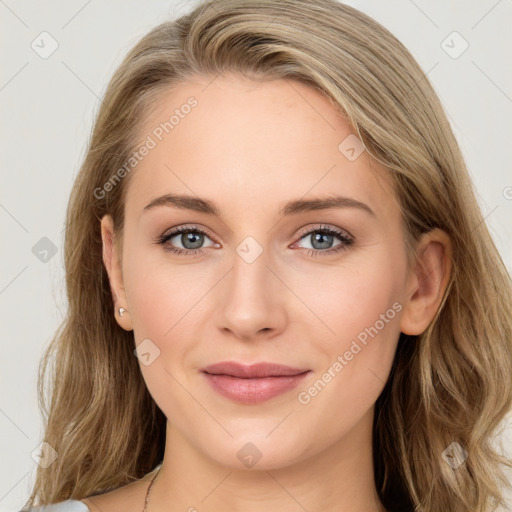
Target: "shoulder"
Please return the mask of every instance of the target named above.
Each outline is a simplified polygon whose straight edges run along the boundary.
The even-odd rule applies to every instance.
[[[76,500],[66,500],[61,502],[53,504],[37,507],[30,508],[27,512],[91,512],[87,505],[84,502]]]
[[[28,509],[20,512],[115,512],[122,510],[125,512],[129,512],[142,510],[141,503],[144,504],[145,493],[140,481],[138,481],[99,495],[90,496],[79,501],[71,499],[60,502]]]
[[[96,495],[89,496],[80,500],[69,499],[61,502],[43,506],[31,508],[20,512],[118,512],[121,510],[124,512],[140,512],[144,507],[147,488],[151,479],[156,473],[160,466],[157,467],[140,479],[111,491]]]

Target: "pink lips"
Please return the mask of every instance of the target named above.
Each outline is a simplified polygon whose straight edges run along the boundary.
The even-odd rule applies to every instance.
[[[205,367],[202,371],[212,388],[220,394],[237,402],[247,404],[254,404],[263,402],[283,393],[297,386],[310,371],[306,369],[300,369],[272,363],[259,363],[248,366],[233,362],[226,361]]]

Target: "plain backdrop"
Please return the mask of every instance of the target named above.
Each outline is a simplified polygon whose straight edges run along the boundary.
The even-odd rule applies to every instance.
[[[110,77],[129,48],[154,25],[191,10],[196,1],[75,0],[35,2],[0,0],[0,67],[1,149],[0,215],[1,237],[0,305],[1,322],[0,392],[0,512],[17,511],[24,504],[34,477],[36,464],[31,455],[40,443],[42,432],[36,393],[36,383],[39,359],[64,315],[66,307],[62,258],[64,215],[72,183],[82,161],[93,118]],[[512,125],[512,2],[508,0],[353,0],[348,3],[372,16],[398,37],[412,53],[428,75],[443,103],[466,158],[488,226],[508,269],[512,270],[512,172]],[[511,423],[504,423],[506,447],[510,448],[512,437]]]

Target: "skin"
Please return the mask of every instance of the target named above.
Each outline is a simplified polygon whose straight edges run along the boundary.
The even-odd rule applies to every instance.
[[[152,490],[149,511],[245,511],[306,511],[383,512],[374,484],[371,441],[374,405],[388,378],[400,333],[420,334],[427,328],[438,308],[451,271],[449,237],[438,229],[424,236],[417,245],[422,265],[411,269],[407,264],[402,222],[389,175],[364,152],[352,162],[337,147],[353,131],[327,98],[306,85],[288,79],[263,82],[226,74],[216,78],[197,77],[168,92],[141,131],[143,139],[192,95],[199,103],[134,169],[126,198],[122,248],[110,216],[101,219],[103,254],[117,308],[124,307],[128,312],[115,316],[121,328],[134,331],[135,346],[148,337],[161,353],[150,365],[139,364],[149,391],[168,419],[164,462]],[[202,367],[227,359],[246,363],[269,361],[312,370],[301,386],[258,405],[240,405],[215,393],[199,372]],[[296,395],[314,385],[366,327],[372,326],[396,302],[402,308],[307,405],[299,402]],[[143,511],[147,478],[119,489],[82,500],[94,511]],[[173,227],[194,224],[207,232],[200,255],[176,255],[154,241]],[[336,193],[368,204],[375,216],[355,207],[329,208],[281,216],[278,211],[288,200],[330,197]],[[142,211],[154,198],[169,193],[205,198],[217,205],[220,216],[165,205]],[[348,232],[355,242],[336,253],[324,253],[343,242],[335,236],[319,249],[312,239],[322,225]],[[248,235],[254,238],[264,251],[250,264],[235,251]],[[248,469],[236,455],[250,441],[262,453],[258,463]],[[177,235],[166,245],[184,248],[182,236]]]

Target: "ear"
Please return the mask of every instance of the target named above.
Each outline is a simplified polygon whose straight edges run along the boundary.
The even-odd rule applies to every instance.
[[[110,215],[104,215],[101,221],[101,233],[103,248],[103,261],[107,271],[114,304],[114,312],[117,323],[124,329],[128,331],[133,329],[124,286],[122,272],[121,264],[119,256],[119,246],[115,238],[113,220]],[[126,310],[120,315],[119,310],[122,306]]]
[[[417,248],[418,260],[416,268],[412,269],[409,276],[407,289],[408,293],[400,324],[401,331],[405,334],[418,335],[425,331],[436,314],[449,281],[452,269],[452,246],[450,238],[447,233],[440,229],[436,228],[424,234],[419,240]]]

